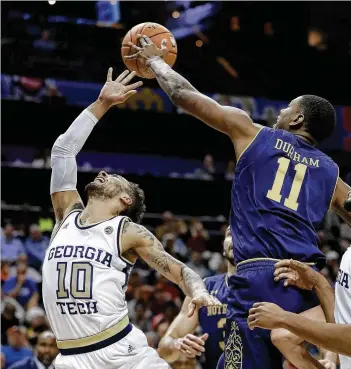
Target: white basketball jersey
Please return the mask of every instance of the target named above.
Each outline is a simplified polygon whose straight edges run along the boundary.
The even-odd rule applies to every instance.
[[[343,324],[351,324],[351,245],[343,255],[338,273],[335,290],[335,319],[336,323]],[[351,357],[347,357],[343,355],[339,355],[340,359],[340,365],[341,369],[347,369],[351,368]]]
[[[57,340],[72,340],[93,335],[103,331],[114,325],[127,315],[127,304],[125,298],[125,293],[132,264],[125,260],[120,254],[120,246],[123,224],[127,218],[120,216],[89,226],[81,226],[79,221],[80,211],[74,211],[66,217],[52,241],[46,253],[43,265],[43,299],[46,312],[53,331]]]

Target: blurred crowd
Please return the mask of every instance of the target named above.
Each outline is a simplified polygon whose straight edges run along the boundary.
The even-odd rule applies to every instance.
[[[224,179],[230,181],[232,181],[234,177],[235,166],[236,164],[234,160],[229,160],[226,166],[223,162],[216,163],[212,155],[210,154],[206,154],[202,162],[202,165],[196,169],[193,173],[187,173],[187,179],[191,178],[201,180],[211,181],[217,179]],[[35,168],[44,168],[49,169],[51,161],[50,156],[50,152],[47,148],[46,150],[38,151],[31,164]],[[86,162],[84,166],[85,170],[92,169],[93,167],[90,162]]]
[[[1,341],[2,347],[1,368],[31,368],[22,363],[36,360],[44,365],[37,368],[49,368],[57,353],[57,348],[44,312],[41,294],[41,267],[49,239],[53,223],[52,219],[43,218],[39,224],[23,225],[3,224],[1,239],[1,282],[2,288]],[[146,334],[150,346],[157,348],[160,339],[166,331],[169,325],[178,313],[184,297],[179,289],[155,271],[149,269],[143,261],[138,260],[131,274],[126,295],[130,320]],[[177,218],[169,210],[163,214],[163,219],[154,231],[168,252],[185,263],[203,277],[225,272],[226,268],[222,253],[222,246],[220,241],[214,251],[209,251],[210,234],[202,222],[195,218],[189,221]],[[333,284],[336,278],[341,257],[351,242],[351,229],[343,223],[335,213],[329,212],[326,217],[322,226],[319,230],[320,247],[327,259],[327,265],[322,271],[323,275]],[[220,232],[223,238],[227,223],[220,223]]]

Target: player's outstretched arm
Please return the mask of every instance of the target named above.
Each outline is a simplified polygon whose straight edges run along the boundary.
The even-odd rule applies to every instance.
[[[151,267],[162,274],[166,278],[179,286],[186,295],[192,298],[189,308],[188,316],[192,316],[197,308],[202,306],[217,305],[222,305],[217,299],[209,294],[200,276],[183,263],[173,257],[165,251],[160,241],[150,232],[144,227],[138,224],[131,222],[125,222],[122,234],[123,253],[131,250]]]
[[[245,111],[232,107],[222,106],[212,99],[201,93],[194,87],[183,77],[169,67],[162,57],[167,53],[167,48],[164,43],[162,49],[157,48],[148,37],[139,35],[139,41],[142,47],[139,47],[131,43],[129,44],[137,50],[136,54],[124,57],[127,59],[140,58],[145,60],[150,66],[154,73],[157,80],[161,87],[168,95],[174,104],[180,107],[190,114],[201,120],[208,125],[228,135],[234,143],[237,156],[239,156],[255,136],[259,129],[253,122],[249,116]]]
[[[188,317],[188,307],[191,302],[191,298],[187,297],[184,300],[181,310],[171,324],[159,343],[158,352],[161,358],[165,359],[169,364],[179,359],[180,354],[184,354],[188,357],[193,358],[202,354],[205,350],[204,346],[209,334],[205,334],[200,337],[198,337],[192,334],[195,330],[199,323],[198,314],[194,314],[190,317]]]
[[[249,313],[248,324],[250,329],[257,327],[269,329],[280,328],[285,328],[305,340],[315,345],[336,353],[348,356],[351,356],[351,324],[343,324],[323,323],[315,321],[297,314],[291,313],[284,310],[274,304],[265,302],[255,303]]]
[[[138,82],[128,85],[135,74],[128,71],[123,72],[116,80],[112,80],[112,68],[109,68],[106,82],[100,93],[99,98],[79,115],[64,134],[60,135],[53,145],[51,153],[51,164],[52,170],[50,191],[57,224],[59,224],[67,214],[75,208],[82,209],[83,205],[82,201],[76,189],[77,177],[77,171],[76,156],[80,151],[99,119],[113,106],[117,104],[122,103],[132,95],[136,93],[136,88],[141,86],[143,82]]]
[[[351,227],[351,187],[339,178],[338,178],[334,195],[332,201],[332,208],[339,216],[343,218],[346,223]]]

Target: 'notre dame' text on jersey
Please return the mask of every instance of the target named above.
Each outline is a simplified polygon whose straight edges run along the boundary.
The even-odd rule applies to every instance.
[[[316,232],[316,228],[322,220],[330,206],[338,177],[338,167],[329,157],[299,137],[284,130],[276,130],[264,127],[259,132],[254,140],[238,159],[232,191],[231,226],[235,248],[234,254],[236,263],[253,258],[271,258],[282,259],[291,258],[306,262],[316,262],[319,267],[323,266],[325,262],[324,256],[318,248],[318,240]]]
[[[127,306],[125,296],[128,280],[132,265],[120,255],[120,242],[123,224],[127,218],[118,216],[94,225],[84,226],[79,225],[79,216],[82,211],[74,211],[66,217],[52,241],[46,253],[43,265],[43,298],[46,312],[51,326],[58,342],[77,339],[95,335],[113,326],[127,316]]]
[[[209,337],[205,343],[205,356],[206,360],[203,365],[204,369],[209,369],[216,368],[217,363],[224,350],[225,344],[225,328],[227,308],[227,299],[228,287],[227,274],[221,274],[206,278],[204,281],[206,288],[210,294],[216,297],[223,305],[217,306],[213,306],[203,307],[199,309],[199,322],[203,333],[208,333]]]

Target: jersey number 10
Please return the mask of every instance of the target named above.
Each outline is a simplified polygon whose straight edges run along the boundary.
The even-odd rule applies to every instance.
[[[88,262],[73,262],[70,275],[70,290],[66,289],[66,282],[65,284],[67,269],[67,262],[57,262],[58,280],[58,289],[56,290],[57,298],[60,299],[65,299],[69,298],[69,294],[76,299],[92,299],[92,288],[93,270],[93,266]]]
[[[299,204],[297,201],[299,196],[304,178],[307,170],[307,166],[303,164],[299,163],[295,165],[294,169],[296,173],[295,174],[289,195],[284,201],[284,206],[295,211],[297,211]],[[268,191],[266,197],[279,203],[280,203],[282,197],[281,192],[286,174],[291,161],[284,157],[278,159],[279,166],[276,173],[272,188]]]

